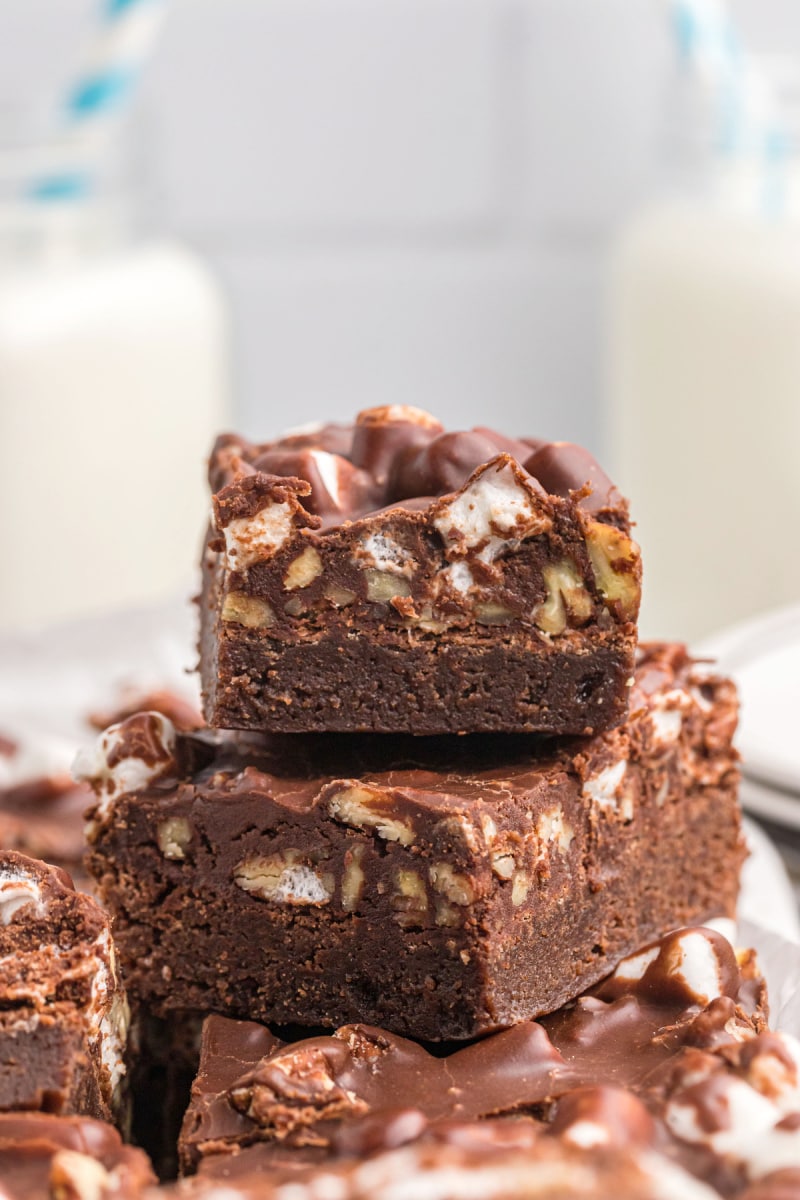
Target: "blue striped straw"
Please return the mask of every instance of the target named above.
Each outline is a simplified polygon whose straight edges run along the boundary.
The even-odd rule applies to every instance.
[[[788,140],[783,119],[768,81],[745,52],[725,0],[670,0],[674,32],[681,59],[703,80],[714,100],[716,124],[715,137],[717,149],[731,158],[748,156],[759,164],[762,175],[762,208],[772,216],[781,206]]]
[[[104,0],[100,28],[90,47],[79,75],[70,86],[62,103],[59,127],[56,131],[55,146],[69,165],[55,170],[32,182],[25,193],[31,198],[46,201],[51,200],[80,198],[91,191],[99,160],[111,134],[129,106],[144,69],[149,61],[166,13],[167,0]]]

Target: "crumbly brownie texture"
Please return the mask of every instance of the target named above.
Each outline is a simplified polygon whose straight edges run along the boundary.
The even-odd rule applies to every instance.
[[[668,929],[734,911],[743,848],[736,795],[738,775],[731,739],[737,719],[734,684],[702,673],[678,646],[652,646],[643,651],[626,726],[593,739],[547,749],[531,738],[371,739],[177,735],[162,716],[143,714],[105,732],[82,768],[99,795],[91,817],[89,866],[112,913],[129,992],[156,1014],[212,1010],[238,1018],[331,1027],[359,1020],[424,1040],[463,1039],[554,1010],[611,971],[625,954]]]
[[[683,1049],[716,1051],[722,1044],[737,1051],[744,1038],[752,1051],[764,1022],[763,986],[749,957],[739,965],[727,940],[708,929],[691,929],[670,935],[622,962],[609,980],[543,1023],[527,1022],[437,1057],[418,1044],[369,1026],[355,1025],[287,1045],[262,1025],[211,1015],[204,1025],[199,1069],[180,1139],[183,1168],[192,1172],[201,1160],[216,1159],[259,1145],[259,1160],[307,1162],[340,1155],[363,1156],[416,1138],[438,1123],[519,1114],[552,1118],[555,1099],[558,1118],[582,1105],[583,1090],[605,1084],[644,1092],[655,1101],[655,1080],[666,1077],[671,1091],[693,1066],[681,1075]],[[667,1087],[658,1090],[659,1106]]]
[[[448,433],[431,415],[410,407],[384,407],[361,412],[354,426],[331,426],[256,446],[229,434],[218,439],[209,463],[214,517],[204,557],[204,583],[201,601],[201,664],[206,719],[213,727],[277,732],[350,731],[437,733],[490,731],[583,734],[609,729],[624,719],[635,645],[641,574],[638,548],[631,539],[627,503],[589,454],[573,444],[511,439],[488,429]]]
[[[128,1018],[127,1002],[116,973],[108,916],[91,898],[76,892],[67,873],[13,852],[0,853],[0,999],[0,1111],[37,1110],[58,1114],[80,1114],[107,1119],[120,1111],[123,1058]]]
[[[146,1155],[142,1151],[123,1144],[116,1130],[108,1124],[86,1118],[57,1116],[39,1113],[0,1114],[0,1200],[138,1200],[146,1186],[156,1183]]]

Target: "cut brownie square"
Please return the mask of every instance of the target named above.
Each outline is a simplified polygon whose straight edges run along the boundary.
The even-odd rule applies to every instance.
[[[11,851],[0,853],[0,999],[0,1111],[35,1110],[57,1114],[77,1114],[107,1119],[119,1113],[128,1017],[127,1002],[116,973],[109,918],[93,899],[76,891],[66,872]]]
[[[628,504],[590,455],[575,445],[509,438],[487,429],[448,434],[435,419],[415,408],[387,407],[361,413],[353,427],[333,426],[255,446],[229,434],[219,438],[209,463],[214,518],[204,558],[201,663],[206,720],[213,727],[273,732],[356,731],[427,734],[491,731],[589,734],[613,727],[625,718],[634,656],[641,573],[638,548],[631,539]]]
[[[739,825],[737,756],[731,745],[737,710],[734,684],[695,667],[680,646],[652,646],[642,652],[626,725],[592,739],[549,745],[527,737],[422,738],[268,738],[251,735],[178,734],[160,714],[142,714],[106,731],[80,767],[99,795],[91,817],[89,866],[112,913],[129,992],[156,1015],[211,1010],[239,1018],[330,1027],[361,1020],[422,1040],[463,1039],[552,1011],[603,976],[636,947],[674,927],[734,911],[743,846]]]

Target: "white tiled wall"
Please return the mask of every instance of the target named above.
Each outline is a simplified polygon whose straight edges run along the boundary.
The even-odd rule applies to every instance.
[[[212,260],[229,295],[234,317],[239,425],[252,434],[381,402],[413,402],[432,408],[455,425],[482,420],[602,446],[601,374],[603,281],[611,234],[624,213],[650,191],[660,174],[659,137],[673,64],[665,0],[175,0],[141,103],[157,187],[157,222],[188,239]],[[95,0],[7,0],[0,8],[0,101],[43,96],[42,81],[65,79],[95,7]],[[748,29],[756,38],[776,29],[800,32],[797,0],[737,0]]]

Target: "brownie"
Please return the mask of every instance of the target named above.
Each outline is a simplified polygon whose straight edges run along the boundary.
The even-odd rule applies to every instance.
[[[218,439],[210,460],[213,519],[203,559],[204,579],[201,601],[201,667],[206,721],[213,727],[278,732],[370,732],[430,734],[491,731],[587,735],[617,726],[625,718],[634,656],[641,573],[638,546],[631,540],[628,504],[588,452],[568,443],[509,438],[488,428],[447,433],[436,419],[416,408],[391,406],[361,412],[353,426],[330,426],[256,445],[228,433]]]
[[[123,1144],[117,1131],[110,1125],[87,1118],[58,1116],[40,1113],[0,1113],[0,1197],[4,1200],[138,1200],[155,1179],[146,1156],[142,1151]]]
[[[263,1025],[212,1015],[204,1023],[200,1062],[179,1145],[184,1169],[205,1168],[258,1145],[258,1155],[245,1154],[243,1159],[286,1166],[341,1156],[361,1156],[419,1138],[441,1123],[523,1114],[562,1125],[567,1115],[580,1109],[587,1122],[586,1090],[612,1086],[641,1094],[660,1117],[677,1080],[696,1073],[696,1056],[757,1051],[765,1019],[762,983],[748,959],[738,966],[732,948],[722,936],[707,929],[690,929],[669,935],[621,963],[613,975],[582,998],[541,1023],[526,1022],[441,1055],[384,1030],[362,1025],[345,1026],[330,1036],[318,1036],[287,1044]],[[626,1100],[613,1099],[623,1123]],[[651,1117],[637,1122],[655,1130]]]
[[[564,1198],[580,1196],[684,1200],[747,1196],[749,1200],[789,1200],[800,1142],[800,1049],[791,1037],[766,1031],[765,990],[752,951],[737,955],[722,935],[701,927],[671,933],[623,960],[609,978],[540,1023],[528,1023],[438,1056],[382,1030],[358,1025],[286,1045],[266,1027],[212,1015],[205,1021],[200,1068],[181,1139],[184,1161],[199,1172],[167,1193],[171,1200],[221,1196],[228,1200],[432,1200]]]
[[[67,873],[10,851],[0,853],[0,986],[0,1111],[33,1110],[65,1115],[76,1114],[107,1119],[120,1112],[122,1105],[123,1058],[128,1018],[127,1003],[116,970],[108,916],[93,899],[76,891]]]
[[[631,694],[631,715],[624,727],[590,739],[550,743],[531,737],[391,738],[177,734],[163,715],[142,714],[106,731],[80,768],[97,789],[97,804],[91,814],[89,865],[113,917],[128,990],[154,1016],[211,1010],[242,1019],[332,1027],[360,1020],[421,1040],[463,1039],[552,1011],[602,977],[636,947],[674,927],[734,911],[743,846],[737,801],[738,769],[731,741],[737,714],[735,686],[692,663],[681,646],[654,645],[643,650]]]

